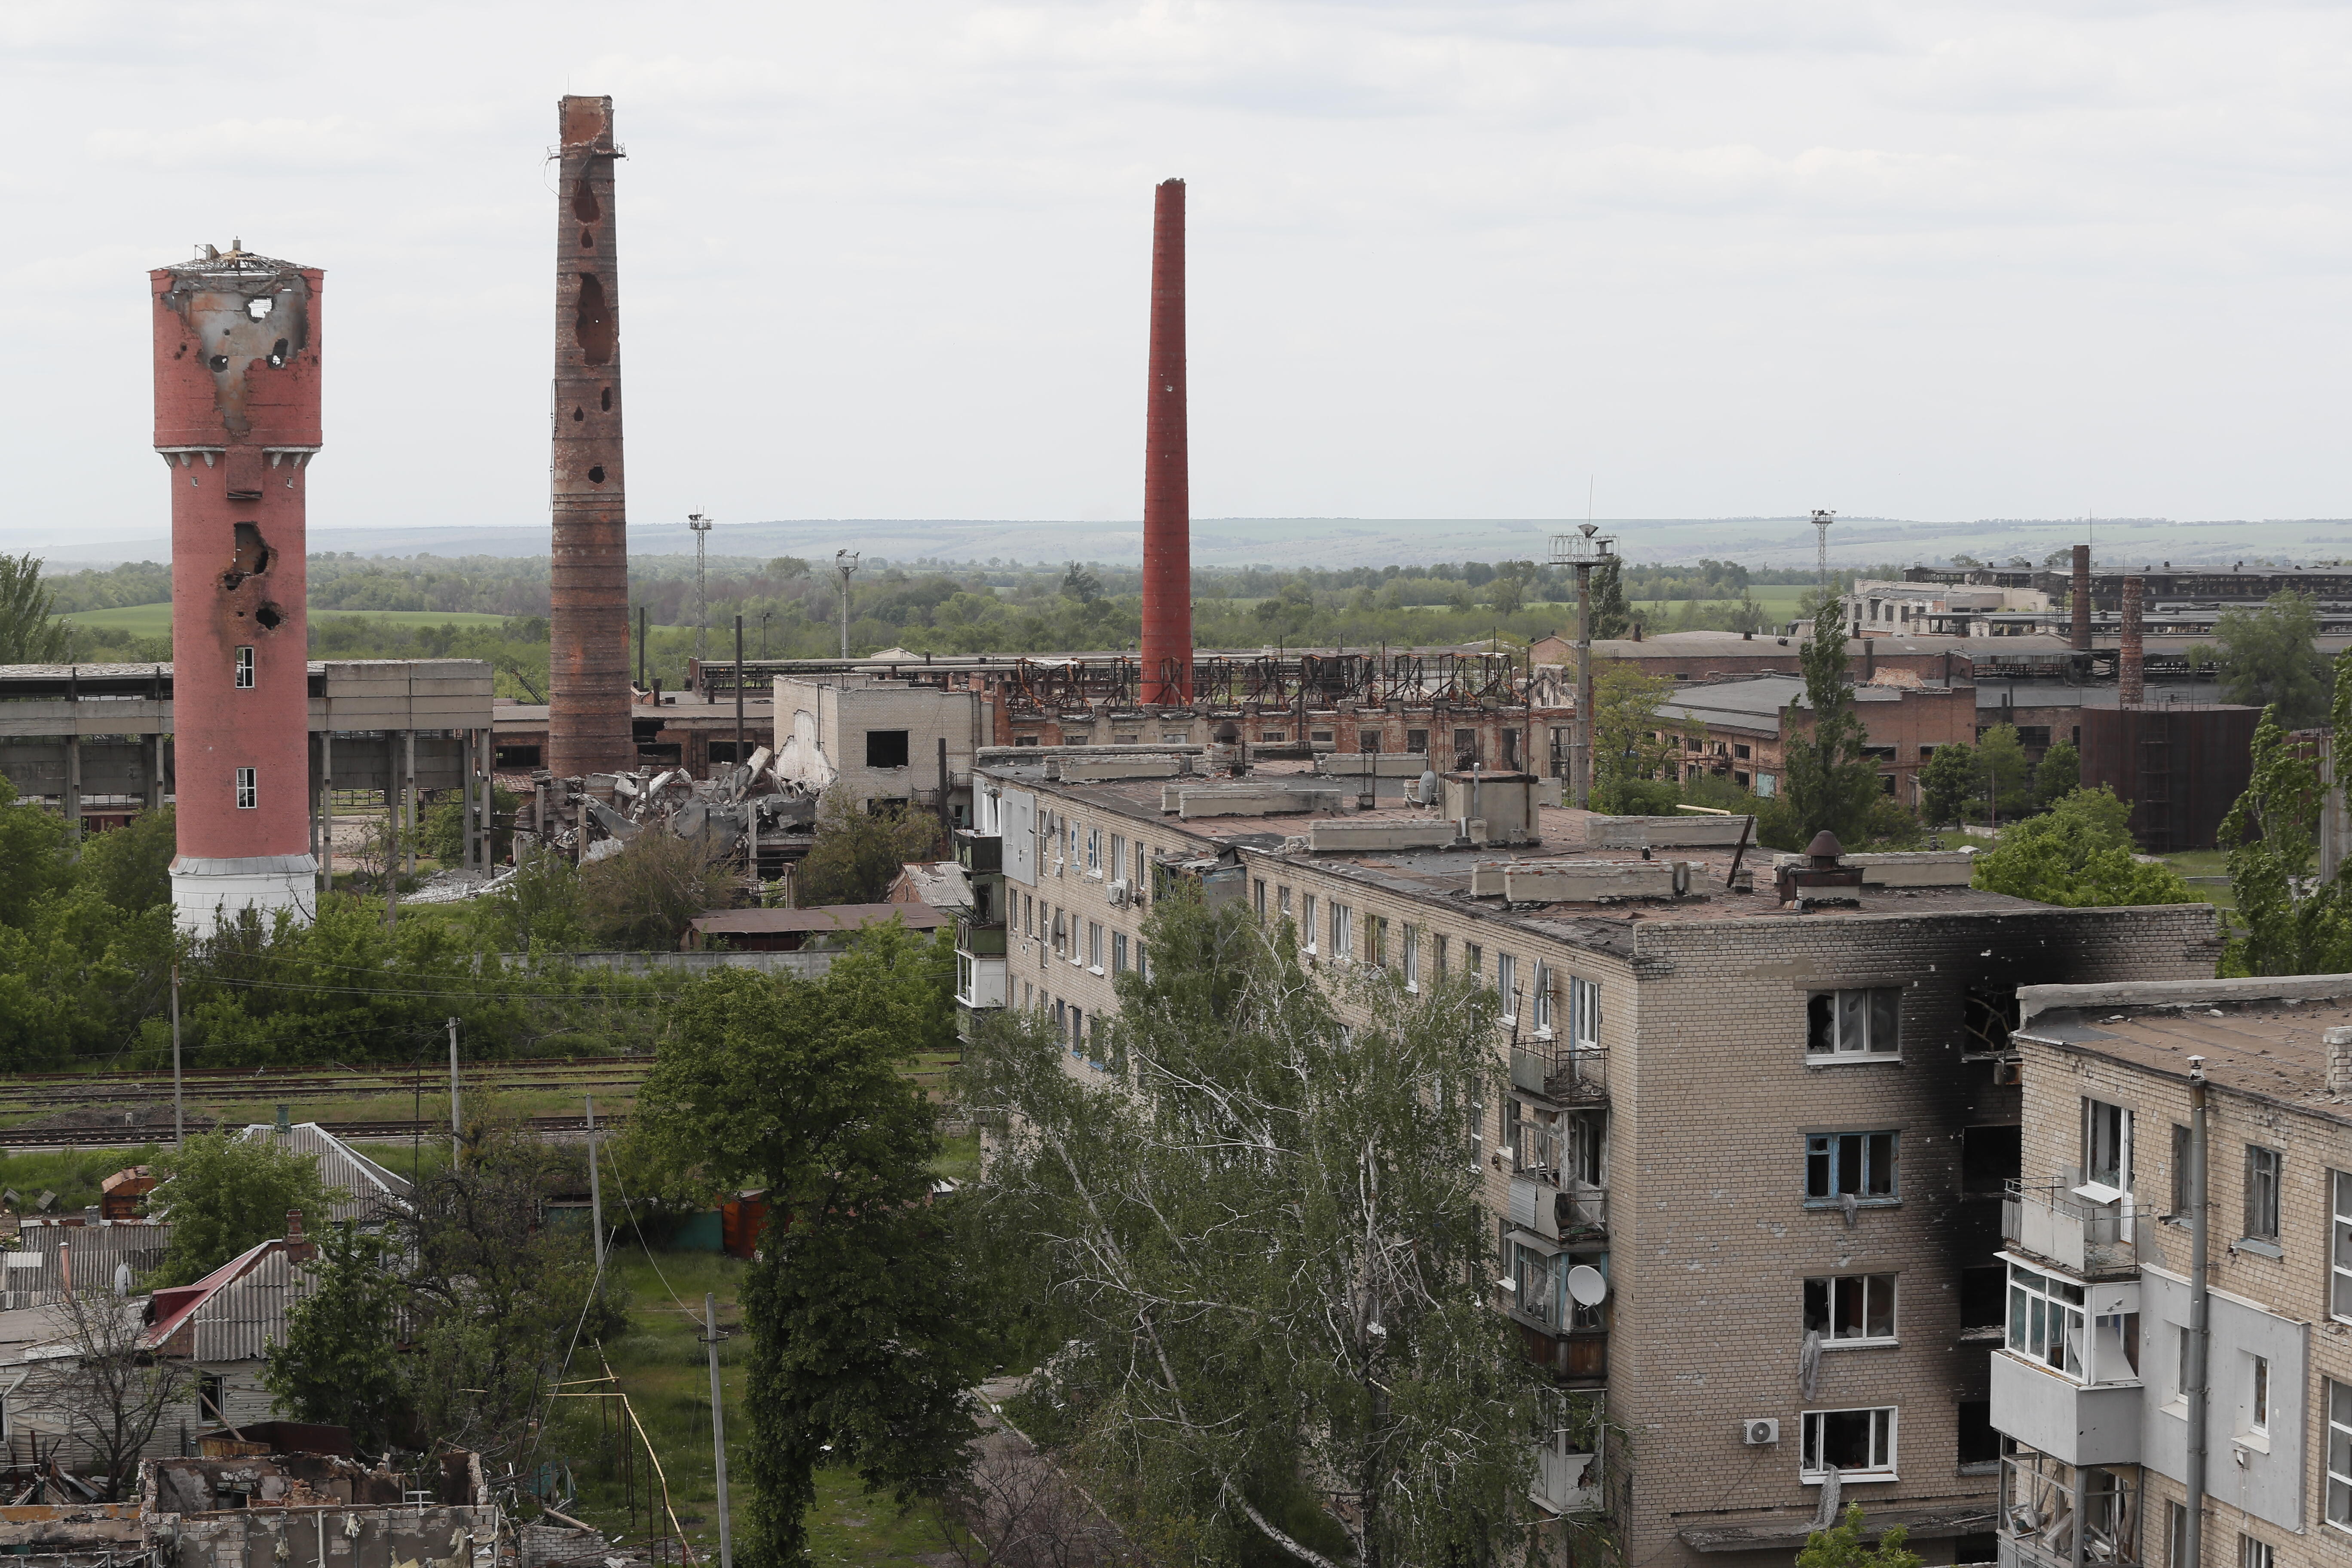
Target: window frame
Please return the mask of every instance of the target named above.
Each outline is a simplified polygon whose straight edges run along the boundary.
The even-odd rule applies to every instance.
[[[2081,1353],[2090,1329],[2085,1289],[2077,1282],[2012,1261],[2009,1266],[2007,1309],[2003,1323],[2003,1346],[2021,1358],[2076,1383],[2085,1381]],[[2056,1362],[2049,1354],[2053,1348],[2059,1353]]]
[[[1807,997],[1807,1032],[1806,1058],[1808,1065],[1900,1059],[1902,1037],[1902,986],[1870,986],[1837,988],[1810,993]],[[1858,1025],[1859,1043],[1848,1043],[1849,1017]],[[1882,1042],[1882,1032],[1891,1037]]]
[[[1547,1039],[1552,1037],[1554,1008],[1550,988],[1555,973],[1543,959],[1538,958],[1534,963],[1529,996],[1530,1025],[1538,1039]]]
[[[2352,1173],[2330,1169],[2331,1207],[2328,1316],[2335,1321],[2352,1321]]]
[[[2321,1425],[2323,1428],[2321,1521],[2325,1524],[2352,1534],[2352,1385],[2322,1377]]]
[[[1327,900],[1328,920],[1331,945],[1330,955],[1335,961],[1343,961],[1352,957],[1354,946],[1353,911],[1351,907],[1334,900]]]
[[[257,768],[248,766],[234,769],[234,785],[236,808],[242,810],[258,809]]]
[[[1311,892],[1302,892],[1300,905],[1300,927],[1305,936],[1304,952],[1310,956],[1319,954],[1318,920],[1318,896]]]
[[[237,689],[253,689],[256,686],[256,648],[249,645],[238,645],[234,649],[234,688]]]
[[[1891,1271],[1807,1276],[1802,1282],[1803,1309],[1806,1316],[1805,1332],[1821,1332],[1820,1345],[1823,1350],[1896,1346],[1900,1340],[1900,1298],[1899,1273]],[[1841,1298],[1850,1294],[1856,1299],[1861,1332],[1849,1335],[1835,1331],[1843,1303]],[[1822,1327],[1817,1331],[1811,1323],[1812,1303],[1817,1289],[1822,1301]],[[1885,1332],[1870,1332],[1870,1325],[1883,1315]],[[1883,1313],[1873,1311],[1883,1295]]]
[[[1519,1019],[1516,955],[1499,951],[1496,953],[1495,982],[1500,1004],[1498,1015],[1500,1021],[1515,1026]]]
[[[2250,1142],[2245,1147],[2242,1239],[2278,1245],[2281,1239],[2281,1195],[2284,1184],[2284,1151]]]
[[[1129,965],[1129,936],[1126,931],[1115,930],[1112,933],[1111,944],[1112,952],[1112,973],[1118,974],[1126,973]]]
[[[1419,942],[1420,930],[1415,924],[1406,923],[1402,926],[1401,940],[1401,965],[1404,988],[1407,992],[1417,992],[1420,988]]]
[[[1101,921],[1089,920],[1087,923],[1087,961],[1088,968],[1097,974],[1103,973],[1104,925]]]
[[[2081,1168],[2084,1183],[2096,1183],[2126,1192],[2133,1189],[2135,1157],[2135,1118],[2131,1108],[2085,1096],[2081,1101]],[[2112,1142],[2112,1150],[2102,1147]],[[2112,1164],[2105,1162],[2111,1153]]]
[[[1856,1158],[1861,1169],[1861,1189],[1851,1194],[1859,1206],[1895,1206],[1902,1202],[1900,1129],[1832,1130],[1802,1133],[1805,1142],[1806,1165],[1803,1201],[1808,1207],[1841,1207],[1846,1194],[1837,1185],[1847,1161],[1843,1146],[1845,1140],[1862,1140]],[[1885,1190],[1872,1192],[1874,1140],[1885,1139]],[[1813,1175],[1816,1160],[1824,1160],[1825,1190],[1815,1192]]]
[[[1873,1463],[1858,1468],[1834,1467],[1843,1485],[1845,1480],[1877,1481],[1899,1479],[1899,1405],[1883,1405],[1802,1411],[1800,1419],[1799,1479],[1804,1484],[1821,1484],[1826,1480],[1832,1468],[1819,1462],[1827,1417],[1863,1415],[1872,1418],[1867,1442],[1873,1452]]]

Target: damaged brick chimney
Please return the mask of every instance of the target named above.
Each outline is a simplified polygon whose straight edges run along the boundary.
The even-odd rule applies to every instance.
[[[2127,708],[2140,706],[2145,702],[2143,626],[2143,579],[2133,575],[2123,580],[2118,658],[2118,705]]]
[[[1144,703],[1149,705],[1184,706],[1192,701],[1192,616],[1190,576],[1189,450],[1186,377],[1185,183],[1171,178],[1156,187],[1151,281],[1140,651]]]
[[[2086,543],[2073,546],[2070,593],[2072,647],[2077,652],[2089,653],[2092,647],[2091,548]]]
[[[286,910],[306,924],[314,910],[317,867],[310,841],[306,566],[307,465],[320,447],[320,270],[245,252],[236,242],[226,253],[205,245],[192,261],[152,270],[156,450],[168,465],[172,488],[173,713],[177,854],[171,868],[176,921],[183,930],[209,934],[223,915]]]
[[[614,166],[623,152],[614,140],[611,98],[568,96],[561,100],[553,413],[551,656],[548,768],[558,776],[632,770],[635,764],[629,680],[627,576]]]

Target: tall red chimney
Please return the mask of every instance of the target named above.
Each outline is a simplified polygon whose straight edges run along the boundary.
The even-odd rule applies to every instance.
[[[2142,607],[2143,580],[2137,576],[2128,576],[2123,582],[2118,668],[2119,703],[2126,708],[2143,705],[2145,694]]]
[[[1189,466],[1185,338],[1184,183],[1171,178],[1156,188],[1153,238],[1141,619],[1142,700],[1148,705],[1185,705],[1192,701],[1192,633],[1189,531]]]
[[[629,684],[627,573],[613,164],[622,153],[614,141],[610,97],[567,96],[560,100],[560,167],[551,483],[552,513],[549,768],[557,776],[634,770],[636,762]]]
[[[254,908],[265,917],[283,909],[306,924],[315,906],[317,868],[310,844],[306,564],[306,468],[320,447],[321,272],[233,248],[224,254],[206,245],[194,260],[153,270],[154,447],[171,468],[176,855],[171,868],[175,917],[180,928],[209,936],[217,919]]]
[[[2076,652],[2089,653],[2092,646],[2091,554],[2089,544],[2078,544],[2073,547],[2070,605],[2072,615],[2072,647]]]

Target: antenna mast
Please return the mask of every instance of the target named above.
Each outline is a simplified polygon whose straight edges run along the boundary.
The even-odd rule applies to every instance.
[[[688,526],[696,533],[698,598],[698,616],[695,656],[698,665],[706,658],[707,606],[707,579],[705,574],[707,535],[713,525],[713,520],[700,513],[688,514]]]

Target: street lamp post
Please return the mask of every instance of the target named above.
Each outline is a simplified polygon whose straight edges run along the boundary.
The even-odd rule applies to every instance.
[[[696,534],[698,599],[698,615],[695,656],[698,665],[706,658],[707,605],[706,549],[708,533],[713,526],[713,520],[702,513],[694,513],[688,516],[687,524]]]
[[[1593,739],[1593,680],[1591,642],[1591,576],[1595,566],[1613,556],[1614,536],[1598,534],[1596,523],[1587,521],[1575,533],[1552,536],[1550,564],[1574,567],[1577,582],[1578,705],[1572,741],[1570,779],[1572,805],[1589,810]]]

